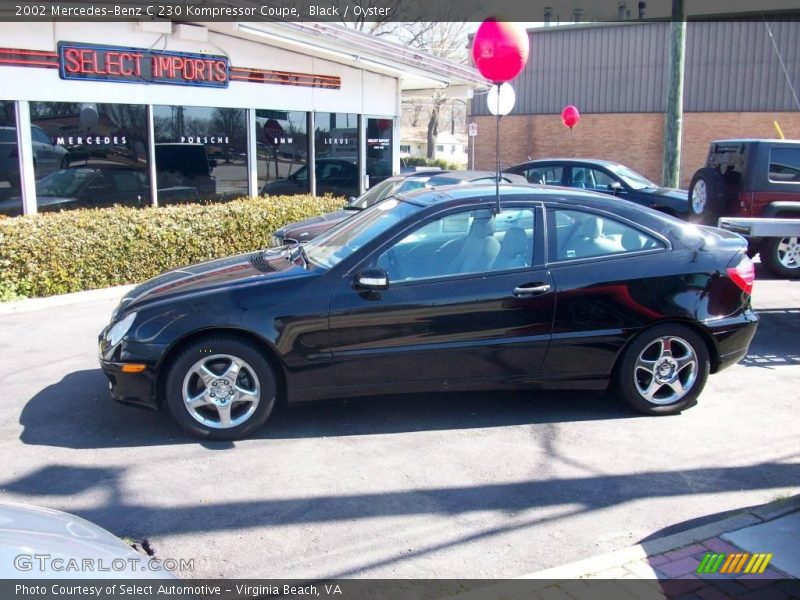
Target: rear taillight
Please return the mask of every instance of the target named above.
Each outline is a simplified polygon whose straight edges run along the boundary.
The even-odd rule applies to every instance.
[[[747,255],[744,255],[736,267],[729,267],[726,272],[730,278],[741,290],[747,294],[752,294],[752,291],[755,278],[755,271],[754,264]]]

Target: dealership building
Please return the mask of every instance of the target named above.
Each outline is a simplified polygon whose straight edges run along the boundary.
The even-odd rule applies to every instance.
[[[486,81],[472,68],[450,62],[340,26],[318,23],[262,22],[176,23],[149,20],[145,22],[110,22],[0,23],[0,213],[9,216],[64,209],[115,204],[142,206],[268,194],[329,193],[356,196],[372,183],[399,171],[399,121],[402,95],[443,88],[449,97],[466,99]]]
[[[595,158],[621,162],[657,182],[661,181],[665,116],[667,98],[671,26],[670,22],[624,21],[533,28],[528,30],[531,55],[523,72],[511,83],[516,93],[516,103],[510,115],[502,118],[500,128],[500,155],[503,168],[534,158]],[[687,22],[685,56],[681,185],[686,188],[695,171],[703,166],[711,140],[738,138],[776,138],[779,134],[776,124],[787,138],[800,139],[800,19],[796,13],[779,19],[764,20],[759,13],[749,19]],[[476,168],[495,168],[495,118],[488,113],[485,94],[474,95],[469,120],[478,124],[478,137],[472,138]],[[563,126],[560,115],[566,105],[577,105],[583,118],[572,131]]]

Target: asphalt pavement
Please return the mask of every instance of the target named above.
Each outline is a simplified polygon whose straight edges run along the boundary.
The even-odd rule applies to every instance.
[[[646,417],[630,412],[612,396],[593,393],[489,393],[370,398],[280,410],[253,439],[231,443],[201,443],[185,435],[164,416],[112,403],[96,357],[96,337],[116,303],[116,290],[74,296],[68,301],[35,301],[0,309],[0,385],[3,409],[0,416],[0,500],[26,502],[76,513],[121,536],[148,540],[159,558],[194,559],[194,568],[179,575],[200,577],[331,578],[336,577],[485,578],[516,577],[664,538],[752,506],[800,494],[800,438],[797,433],[800,380],[800,282],[758,279],[754,299],[763,321],[745,361],[711,378],[697,406],[675,417]]]

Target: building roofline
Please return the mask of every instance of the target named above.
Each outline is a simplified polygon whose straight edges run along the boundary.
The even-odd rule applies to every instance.
[[[456,63],[404,45],[360,32],[343,26],[325,23],[281,22],[239,22],[234,24],[233,35],[272,45],[280,43],[302,48],[304,52],[329,60],[375,72],[392,75],[401,80],[401,89],[444,89],[461,85],[471,90],[488,88],[490,84],[473,66]],[[420,88],[421,80],[427,80],[430,84],[423,84]]]

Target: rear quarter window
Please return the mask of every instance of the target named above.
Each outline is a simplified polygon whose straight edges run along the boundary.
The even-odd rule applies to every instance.
[[[800,183],[800,148],[773,148],[770,153],[769,170],[769,181],[779,183]]]

